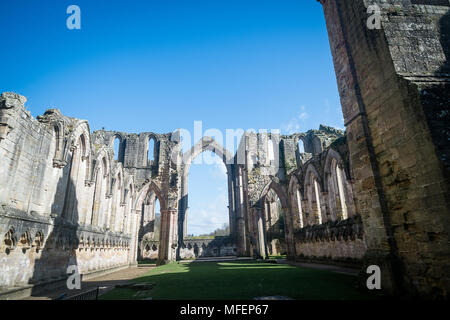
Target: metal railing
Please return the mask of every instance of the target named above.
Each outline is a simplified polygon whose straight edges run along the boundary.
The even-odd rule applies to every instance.
[[[99,287],[92,289],[89,290],[73,296],[67,297],[67,294],[64,294],[57,298],[55,299],[58,300],[98,300],[99,292]]]

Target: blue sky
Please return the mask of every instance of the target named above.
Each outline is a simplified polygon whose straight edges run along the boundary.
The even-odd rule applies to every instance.
[[[149,131],[170,132],[178,128],[193,129],[194,120],[202,120],[204,129],[279,129],[284,133],[318,128],[320,123],[343,128],[343,120],[321,4],[314,0],[253,1],[249,0],[130,1],[58,0],[1,0],[0,5],[0,31],[2,38],[0,90],[17,92],[28,98],[27,107],[35,117],[49,108],[60,108],[65,115],[89,120],[91,130],[102,129],[135,132]],[[214,176],[217,166],[193,165],[190,179],[190,223],[198,211],[207,209],[211,216],[221,216],[215,210],[223,199],[219,192],[227,183]],[[81,30],[69,30],[66,26],[66,9],[73,3],[81,8]],[[203,226],[205,232],[211,231]]]

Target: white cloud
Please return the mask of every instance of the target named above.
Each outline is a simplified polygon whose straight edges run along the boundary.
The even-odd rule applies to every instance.
[[[201,206],[196,205],[190,208],[188,212],[188,228],[187,233],[196,235],[201,234],[209,233],[221,227],[226,223],[229,223],[229,214],[227,206],[227,191],[222,187],[217,189],[217,196],[212,199],[205,199],[205,203],[199,203]]]
[[[305,106],[301,106],[299,111],[297,112],[296,116],[291,119],[286,123],[282,125],[282,129],[285,133],[290,134],[301,131],[302,126],[305,121],[309,118],[309,115],[307,111]]]
[[[212,164],[210,159],[209,163],[205,162],[206,165],[208,165],[208,170],[211,176],[216,179],[219,180],[226,180],[226,174],[227,172],[226,167],[222,159],[218,156],[211,152],[211,153],[214,157],[212,159]]]
[[[223,226],[223,224],[229,222],[228,201],[228,194],[226,168],[221,158],[209,151],[206,151],[201,154],[205,156],[202,160],[202,165],[206,171],[201,172],[197,167],[195,173],[190,179],[195,179],[199,178],[202,180],[190,180],[189,201],[187,233],[196,235],[209,233]]]

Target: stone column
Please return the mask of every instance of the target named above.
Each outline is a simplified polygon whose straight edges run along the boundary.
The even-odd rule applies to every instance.
[[[234,208],[234,196],[233,177],[232,170],[230,165],[227,165],[227,170],[228,192],[228,202],[229,222],[230,238],[232,239],[233,243],[236,243],[236,228],[235,224],[236,218],[236,214]]]
[[[179,238],[179,245],[181,245],[184,238],[186,237],[187,233],[187,227],[188,203],[188,172],[185,166],[184,170],[184,173],[182,177],[181,188],[181,197],[178,202],[179,210],[179,227],[180,231]]]
[[[285,239],[288,259],[293,260],[295,259],[296,255],[295,248],[294,229],[293,212],[287,208],[281,208],[281,211],[284,218]]]
[[[177,210],[173,208],[161,210],[161,217],[160,236],[159,245],[158,260],[157,264],[160,265],[165,264],[176,259],[176,250],[178,233],[177,230],[178,225]]]
[[[267,246],[265,236],[264,225],[263,220],[264,216],[264,212],[262,208],[258,208],[255,210],[257,225],[257,242],[258,254],[263,258],[267,257],[266,256],[266,248]]]
[[[129,259],[129,264],[132,265],[136,265],[137,263],[137,259],[139,247],[138,243],[139,239],[139,227],[141,216],[141,210],[131,210],[130,214],[132,215],[131,221],[132,225],[131,230],[132,233],[131,238],[130,248]]]
[[[245,256],[247,251],[246,240],[245,223],[245,219],[244,215],[245,209],[244,195],[243,186],[243,180],[241,170],[239,170],[238,183],[238,198],[237,196],[238,201],[237,224],[237,236],[236,234],[237,242],[237,252],[238,256]]]

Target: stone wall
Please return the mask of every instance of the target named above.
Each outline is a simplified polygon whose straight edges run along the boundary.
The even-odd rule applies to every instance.
[[[179,259],[184,260],[193,260],[198,258],[213,257],[223,257],[236,256],[237,252],[236,246],[229,237],[217,237],[214,239],[184,239],[183,243],[179,251]],[[144,238],[140,243],[140,255],[141,259],[146,260],[146,259],[155,260],[158,258],[159,241],[153,240],[148,240]]]
[[[132,193],[125,197],[123,184],[113,183],[115,175],[122,174],[122,180],[127,178],[119,166],[108,158],[108,169],[102,173],[104,179],[108,180],[101,196],[102,210],[99,218],[94,219],[93,213],[96,173],[97,169],[95,159],[99,153],[97,149],[91,145],[89,127],[86,121],[65,117],[57,110],[50,110],[35,120],[25,108],[26,98],[12,93],[3,93],[0,98],[0,121],[2,129],[0,143],[0,287],[15,287],[30,284],[39,284],[67,278],[67,266],[76,265],[81,273],[85,273],[128,265],[130,261],[131,230],[135,221],[128,203]]]
[[[249,133],[245,135],[240,148],[246,151],[244,169],[244,189],[247,194],[247,223],[249,243],[249,254],[264,257],[268,255],[275,255],[286,252],[290,259],[304,259],[334,262],[338,260],[351,260],[360,264],[366,249],[363,230],[354,201],[353,181],[350,170],[349,151],[347,147],[345,134],[339,130],[321,125],[319,129],[290,135],[277,135],[262,133]],[[358,230],[356,238],[352,236],[343,240],[327,236],[319,238],[315,236],[307,241],[300,236],[305,232],[310,235],[309,230],[321,230],[327,226],[339,225],[338,231],[349,223]],[[303,143],[304,151],[299,147]],[[358,224],[352,223],[359,220]]]
[[[447,1],[440,1],[438,6],[426,1],[398,1],[324,0],[323,4],[347,133],[347,137],[357,210],[363,219],[367,251],[364,259],[367,264],[376,264],[381,267],[383,288],[396,294],[407,294],[429,297],[447,296],[450,285],[448,268],[450,256],[449,235],[449,177],[448,160],[449,114],[448,29],[449,5]],[[381,29],[367,29],[368,5],[377,4],[381,9]]]
[[[361,217],[357,215],[347,219],[341,220],[329,221],[323,224],[317,225],[310,225],[295,231],[295,243],[297,259],[305,259],[310,261],[319,260],[325,261],[354,263],[360,264],[366,251],[366,246],[364,240],[364,235]]]
[[[213,239],[185,239],[181,248],[180,253],[180,259],[192,259],[208,257],[217,257],[236,256],[237,250],[235,245],[232,240],[228,237],[217,237]]]

